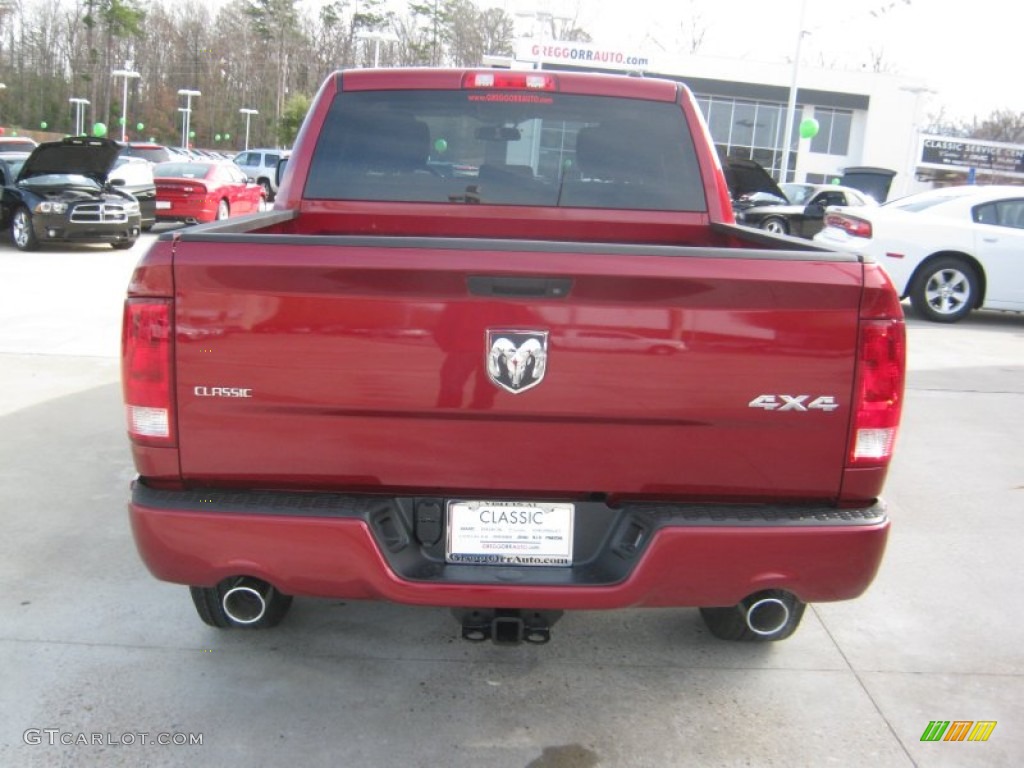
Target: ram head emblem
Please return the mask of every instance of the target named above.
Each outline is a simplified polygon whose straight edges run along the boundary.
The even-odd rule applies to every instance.
[[[516,395],[533,387],[540,383],[544,377],[547,365],[548,333],[531,331],[487,330],[487,369],[490,380],[497,386]]]

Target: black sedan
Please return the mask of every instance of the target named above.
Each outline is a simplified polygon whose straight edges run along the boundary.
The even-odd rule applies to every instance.
[[[752,206],[736,211],[736,218],[738,223],[779,234],[788,234],[811,238],[823,228],[825,209],[831,206],[858,206],[877,205],[874,199],[853,188],[836,185],[821,185],[791,183],[778,185],[786,200],[776,197],[754,202]]]
[[[108,243],[116,249],[130,249],[139,236],[141,228],[140,207],[135,197],[108,182],[108,175],[117,159],[120,148],[116,142],[106,139],[78,136],[41,144],[33,150],[22,166],[15,182],[4,187],[0,201],[0,227],[10,227],[13,242],[19,250],[31,251],[46,243]]]

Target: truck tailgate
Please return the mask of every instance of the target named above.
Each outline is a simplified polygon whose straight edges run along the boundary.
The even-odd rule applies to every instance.
[[[639,498],[836,499],[847,449],[863,265],[837,254],[560,243],[337,237],[289,249],[278,243],[177,243],[174,261],[177,428],[182,476],[192,485],[498,494],[547,498],[593,494]],[[528,345],[547,354],[532,357],[515,388],[515,352],[525,361]],[[493,355],[500,338],[508,355]]]

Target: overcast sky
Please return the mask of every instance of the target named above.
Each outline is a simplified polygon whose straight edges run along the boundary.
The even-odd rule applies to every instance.
[[[805,35],[801,49],[801,67],[869,68],[873,58],[882,61],[889,72],[918,79],[936,91],[923,105],[923,114],[936,114],[942,108],[946,116],[961,119],[984,118],[996,110],[1024,111],[1024,89],[1019,86],[1024,38],[1021,7],[1010,0],[775,0],[477,0],[480,6],[495,5],[512,14],[540,11],[579,19],[579,25],[591,33],[596,43],[664,48],[669,54],[685,50],[693,26],[704,31],[701,54],[743,58],[752,61],[791,61],[796,48],[802,6],[806,4]]]

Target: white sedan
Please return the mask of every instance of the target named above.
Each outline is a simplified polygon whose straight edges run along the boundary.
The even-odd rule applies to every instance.
[[[818,244],[870,256],[887,271],[901,297],[909,298],[915,310],[927,319],[938,322],[957,322],[975,308],[1024,311],[1024,186],[961,186],[938,189],[899,199],[876,208],[829,208],[824,229],[813,238]]]

